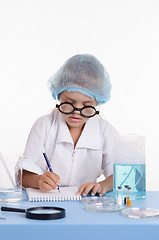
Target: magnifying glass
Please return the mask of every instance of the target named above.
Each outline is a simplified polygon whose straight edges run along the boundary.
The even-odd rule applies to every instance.
[[[47,220],[60,219],[65,217],[66,213],[64,208],[56,207],[34,207],[26,209],[15,208],[5,207],[1,207],[1,211],[5,211],[16,212],[26,213],[26,218],[33,219],[43,220]]]

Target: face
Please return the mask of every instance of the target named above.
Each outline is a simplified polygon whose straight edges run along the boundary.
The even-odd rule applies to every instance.
[[[60,103],[67,102],[71,103],[77,108],[81,108],[85,106],[91,106],[95,107],[97,103],[95,99],[90,98],[90,97],[83,94],[79,92],[71,92],[65,91],[60,94]],[[83,126],[88,120],[88,118],[82,117],[80,114],[80,112],[75,110],[72,114],[67,114],[69,115],[63,114],[62,115],[68,125],[69,128],[74,127],[83,127]]]

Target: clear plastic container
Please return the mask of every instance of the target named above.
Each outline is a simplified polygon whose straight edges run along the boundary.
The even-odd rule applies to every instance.
[[[103,197],[91,196],[89,197],[83,197],[81,200],[82,203],[84,204],[88,204],[88,205],[92,204],[101,203],[115,203],[115,199],[112,197]]]
[[[121,210],[121,215],[133,218],[143,218],[154,217],[158,217],[159,215],[159,209],[143,208],[126,208]]]
[[[101,213],[104,212],[102,213],[107,212],[117,212],[121,211],[123,207],[121,207],[123,206],[115,203],[110,203],[110,202],[108,203],[99,203],[89,204],[85,204],[85,210],[93,212],[99,212]]]
[[[3,154],[3,156],[0,152],[0,172],[1,170],[0,179],[0,202],[16,202],[21,200],[22,198],[22,169],[20,157],[18,154]]]
[[[129,134],[131,135],[121,136],[115,136],[114,141],[114,148],[113,153],[114,151],[113,168],[113,187],[114,197],[116,197],[117,191],[117,186],[121,186],[123,189],[125,185],[129,185],[130,188],[131,186],[132,192],[132,198],[133,200],[145,198],[146,194],[146,185],[145,168],[146,170],[145,163],[145,139],[143,136],[135,135]]]

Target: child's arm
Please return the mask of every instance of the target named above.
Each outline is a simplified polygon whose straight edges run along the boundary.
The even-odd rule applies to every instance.
[[[24,170],[23,169],[22,182],[23,187],[27,188],[28,187],[40,189],[45,191],[49,191],[57,188],[57,184],[61,183],[60,182],[60,177],[55,173],[54,173],[47,171],[42,175],[40,175]]]
[[[113,190],[113,175],[110,176],[103,181],[96,183],[87,183],[82,185],[79,189],[77,193],[77,194],[85,196],[87,196],[87,195],[90,191],[91,190],[92,190],[91,194],[92,196],[96,194],[97,193],[99,193],[102,197],[105,193],[110,191]]]

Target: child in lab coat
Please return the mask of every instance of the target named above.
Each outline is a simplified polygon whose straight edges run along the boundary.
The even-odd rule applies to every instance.
[[[45,191],[58,188],[58,186],[70,186],[75,185],[79,188],[77,194],[85,196],[91,191],[94,196],[97,192],[102,196],[107,192],[112,190],[113,186],[113,167],[112,160],[114,135],[118,134],[116,130],[105,120],[98,117],[99,113],[98,106],[108,101],[110,97],[111,86],[108,74],[102,64],[93,56],[89,54],[80,54],[69,58],[59,70],[49,79],[50,88],[53,98],[59,100],[59,104],[56,104],[56,109],[50,114],[40,117],[34,124],[32,128],[24,151],[23,172],[22,182],[24,187],[38,188]],[[49,171],[43,156],[45,152],[53,168],[53,173]],[[97,179],[102,173],[106,178],[102,181],[97,183]]]

